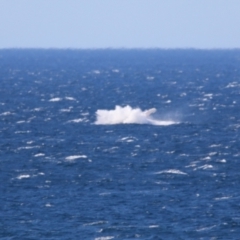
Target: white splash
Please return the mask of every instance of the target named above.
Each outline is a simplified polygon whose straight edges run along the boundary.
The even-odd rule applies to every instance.
[[[151,116],[151,114],[155,113],[157,110],[153,108],[143,111],[139,108],[133,108],[128,105],[124,107],[118,106],[116,106],[114,110],[97,110],[96,115],[97,119],[95,122],[96,125],[101,125],[122,124],[145,124],[158,125],[162,125],[166,126],[167,125],[176,124],[177,122],[170,120],[159,120]]]

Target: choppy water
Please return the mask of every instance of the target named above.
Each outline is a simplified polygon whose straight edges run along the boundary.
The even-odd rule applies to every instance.
[[[97,240],[118,239],[239,239],[240,233],[240,146],[239,142],[240,120],[240,50],[218,50],[214,51],[194,50],[20,50],[0,50],[0,233],[0,239],[93,239]],[[156,112],[146,112],[154,107]]]

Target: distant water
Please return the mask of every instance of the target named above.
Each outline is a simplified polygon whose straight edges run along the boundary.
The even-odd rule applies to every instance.
[[[17,239],[93,239],[97,240],[124,239],[239,239],[240,233],[240,102],[240,50],[37,50],[0,50],[0,228],[0,239],[8,240]]]

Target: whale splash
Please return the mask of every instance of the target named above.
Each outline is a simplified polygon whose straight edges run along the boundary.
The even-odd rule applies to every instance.
[[[132,107],[128,105],[124,107],[118,106],[116,106],[114,110],[97,110],[96,112],[96,116],[97,118],[95,122],[96,125],[103,125],[124,124],[145,124],[158,125],[165,126],[173,124],[176,124],[177,122],[170,120],[160,120],[153,117],[152,114],[156,112],[156,108],[153,108],[143,111],[139,108],[132,108]]]

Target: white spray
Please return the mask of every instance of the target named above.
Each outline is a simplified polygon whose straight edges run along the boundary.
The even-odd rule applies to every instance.
[[[116,106],[114,110],[97,110],[96,115],[97,119],[95,123],[95,124],[100,125],[122,124],[142,124],[163,125],[168,125],[174,124],[178,123],[171,120],[167,121],[158,120],[151,116],[151,115],[157,111],[155,108],[153,108],[143,111],[139,108],[133,108],[127,105],[127,106],[123,107],[119,106]]]

